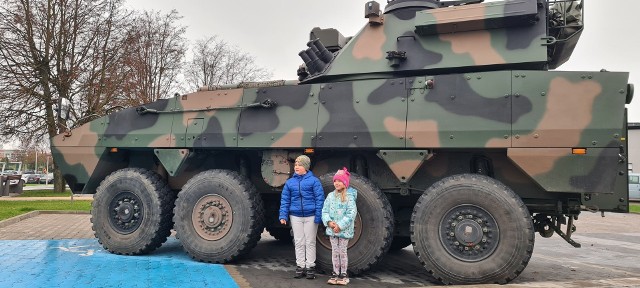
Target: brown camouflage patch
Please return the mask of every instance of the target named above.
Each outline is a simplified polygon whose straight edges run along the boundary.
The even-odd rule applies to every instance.
[[[384,33],[384,29],[382,25],[367,25],[363,30],[357,40],[354,46],[353,51],[353,57],[359,60],[363,59],[380,60],[384,58],[384,53],[382,48],[386,40],[386,34]]]
[[[409,180],[424,161],[418,160],[402,160],[389,165],[391,171],[395,174],[398,179],[402,179]]]
[[[481,31],[474,31],[462,33],[444,34],[440,34],[440,39],[451,43],[452,52],[459,54],[469,54],[476,65],[502,64],[506,63],[505,59],[501,56],[499,52],[494,49],[491,44],[491,33],[483,30]]]
[[[271,147],[277,148],[278,147],[302,147],[302,143],[304,135],[304,129],[301,127],[297,127],[292,129],[273,143]]]
[[[402,137],[403,139],[405,136],[405,132],[406,126],[405,121],[392,117],[386,117],[383,122],[383,124],[386,130],[392,135],[398,138]]]
[[[439,9],[435,9],[430,13],[436,20],[439,24],[450,23],[457,23],[463,21],[471,21],[476,20],[478,24],[477,29],[484,29],[484,19],[486,19],[486,7],[483,3],[483,5],[477,5],[457,6],[447,7]],[[441,30],[440,33],[444,33]]]
[[[408,140],[413,142],[413,147],[420,148],[434,148],[441,147],[441,143],[439,137],[439,132],[438,125],[437,121],[431,120],[415,120],[411,121],[407,121],[407,127],[406,131]]]
[[[149,143],[148,147],[176,147],[175,140],[175,136],[172,136],[172,134],[166,134],[160,136]]]
[[[485,145],[486,148],[504,148],[511,147],[511,137],[507,136],[507,138],[493,138],[488,140]]]
[[[191,110],[212,108],[219,107],[233,107],[241,104],[244,89],[233,89],[231,90],[219,90],[198,92],[189,94],[179,98],[179,103],[182,107],[183,110]],[[188,118],[195,118],[195,112],[185,112],[183,115],[183,124],[186,128],[188,125]],[[212,110],[204,112],[208,117],[213,117],[216,111],[217,110]]]
[[[562,158],[572,154],[571,148],[509,148],[507,152],[508,157],[511,159],[522,169],[529,175],[533,177],[547,173],[553,169],[557,161]]]
[[[514,163],[507,158],[502,152],[497,152],[495,153],[487,153],[487,155],[492,161],[496,175],[497,179],[504,179],[500,181],[506,181],[510,184],[518,183],[519,184],[530,184],[532,179],[527,176],[519,169],[515,168]]]
[[[545,114],[535,130],[531,133],[514,140],[514,146],[521,147],[575,147],[580,143],[580,139],[584,130],[590,123],[592,119],[594,101],[602,91],[602,86],[596,81],[590,80],[573,83],[566,79],[561,77],[557,77],[551,81],[548,93]]]
[[[57,148],[66,163],[70,166],[76,165],[80,164],[84,169],[88,175],[92,175],[99,161],[99,159],[95,152],[96,147],[64,147],[58,146]]]
[[[89,146],[93,147],[97,146],[98,140],[98,134],[90,130],[90,127],[93,122],[82,125],[74,129],[68,133],[62,133],[57,135],[52,138],[52,146],[58,147],[73,146]],[[67,137],[64,135],[69,135],[71,136]]]

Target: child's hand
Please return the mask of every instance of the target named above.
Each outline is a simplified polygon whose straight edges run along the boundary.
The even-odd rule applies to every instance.
[[[341,230],[339,226],[334,224],[334,225],[333,229],[334,233],[339,233]]]

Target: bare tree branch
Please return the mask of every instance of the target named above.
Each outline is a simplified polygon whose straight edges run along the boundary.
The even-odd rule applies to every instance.
[[[172,96],[179,84],[178,79],[181,74],[182,63],[186,48],[186,40],[183,35],[187,29],[177,24],[181,18],[175,9],[166,14],[155,11],[141,13],[135,17],[135,27],[129,34],[129,44],[127,48],[128,56],[125,63],[129,70],[127,79],[123,86],[124,97],[119,103],[123,106],[136,106]]]
[[[115,104],[110,100],[123,93],[119,86],[110,84],[124,81],[127,73],[118,73],[123,62],[130,18],[128,14],[122,7],[123,0],[0,0],[0,88],[3,92],[0,96],[0,135],[19,140],[28,146],[53,136],[70,127],[75,126],[89,115],[102,115]],[[68,103],[69,117],[56,113],[62,103]],[[56,176],[56,189],[63,187],[62,177]]]
[[[265,69],[257,66],[253,57],[235,47],[230,46],[225,42],[214,36],[196,41],[193,50],[193,58],[187,63],[185,71],[185,79],[190,89],[195,90],[200,87],[205,86],[215,86],[242,82],[266,80],[272,75]]]

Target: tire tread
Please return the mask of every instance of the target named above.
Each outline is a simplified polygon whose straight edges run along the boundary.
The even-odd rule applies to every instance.
[[[230,262],[247,253],[256,246],[261,236],[264,226],[263,220],[264,210],[262,199],[254,187],[247,178],[242,176],[234,171],[221,169],[212,169],[200,173],[190,179],[183,187],[183,191],[193,185],[197,181],[202,178],[213,177],[220,177],[228,179],[239,184],[242,189],[240,197],[249,200],[249,211],[241,211],[244,213],[250,213],[249,217],[250,221],[249,227],[247,235],[244,235],[243,241],[234,252],[221,258],[211,259],[199,253],[185,249],[188,255],[193,259],[201,262],[216,263],[220,264]],[[182,199],[188,196],[181,191],[177,196],[176,205],[174,209],[174,221],[176,224],[176,237],[180,237],[181,241],[190,241],[183,236],[178,225],[180,225],[179,212],[184,209],[191,209]]]
[[[479,182],[486,186],[491,186],[503,196],[523,217],[524,223],[529,222],[530,225],[525,225],[526,240],[527,242],[523,250],[524,254],[518,256],[523,259],[518,265],[512,268],[503,276],[491,278],[487,282],[499,284],[505,284],[516,278],[526,267],[531,258],[535,240],[535,235],[531,217],[526,206],[522,200],[509,188],[495,179],[483,175],[473,174],[458,174],[443,179],[433,184],[418,200],[414,207],[414,212],[411,218],[410,227],[412,242],[414,245],[414,251],[419,261],[429,274],[442,283],[447,285],[456,284],[475,284],[486,283],[483,281],[478,281],[475,279],[453,279],[441,272],[428,261],[423,256],[416,248],[416,244],[414,239],[417,222],[415,211],[422,211],[431,202],[433,202],[436,195],[433,192],[441,190],[444,187],[458,184]]]
[[[91,217],[92,229],[99,243],[108,251],[115,254],[124,255],[140,255],[149,253],[160,247],[167,239],[171,232],[173,225],[173,193],[169,188],[165,181],[155,172],[142,168],[125,168],[116,171],[107,176],[100,184],[97,189],[94,201],[92,203]],[[100,232],[96,226],[99,221],[109,221],[105,219],[98,219],[98,211],[105,207],[97,207],[105,195],[104,186],[115,180],[123,174],[125,175],[130,174],[139,176],[146,186],[150,186],[156,195],[151,195],[158,198],[160,203],[160,207],[159,219],[152,219],[152,223],[158,222],[158,229],[153,232],[153,236],[136,249],[128,251],[123,251],[111,246],[101,238]],[[104,236],[111,238],[107,235]]]

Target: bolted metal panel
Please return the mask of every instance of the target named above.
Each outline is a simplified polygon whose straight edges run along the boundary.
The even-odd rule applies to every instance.
[[[510,147],[510,140],[511,120],[510,73],[506,71],[492,72],[442,75],[423,77],[410,78],[412,84],[409,95],[409,108],[407,120],[407,147],[425,148],[448,147]]]
[[[429,75],[484,70],[529,69],[544,69],[548,60],[547,47],[547,32],[546,9],[537,9],[534,16],[528,11],[516,24],[512,21],[501,23],[501,27],[490,26],[515,14],[510,10],[512,2],[527,2],[525,6],[536,9],[536,1],[507,1],[507,5],[501,9],[492,7],[497,4],[485,3],[437,9],[427,9],[411,13],[405,9],[384,13],[384,25],[367,25],[342,48],[324,73],[313,78],[314,83],[325,81],[341,81],[353,79],[354,75],[365,77],[372,75],[385,77],[397,77],[398,72],[408,72],[412,74]],[[439,11],[447,9],[457,11],[468,11],[471,26],[464,29],[473,31],[460,31],[453,33],[449,31],[435,31],[439,34],[421,35],[416,34],[416,26],[422,23],[441,23]],[[399,51],[406,52],[406,60],[397,65],[390,66],[389,61],[385,58],[387,51]],[[487,23],[486,17],[497,17],[495,23]],[[523,26],[526,19],[540,19]],[[417,33],[422,33],[420,28]]]
[[[187,139],[187,135],[175,135],[177,138],[178,147],[233,147],[237,146],[235,138],[237,135],[237,123],[240,113],[241,108],[237,108],[242,104],[243,89],[222,89],[224,90],[201,91],[177,97],[176,111],[183,111],[174,115],[173,131],[186,131],[190,133],[191,139]],[[190,119],[202,119],[202,125],[191,123]]]
[[[604,193],[608,194],[616,192],[614,186],[617,179],[626,177],[626,173],[620,173],[618,165],[619,149],[615,148],[587,148],[587,154],[581,155],[572,154],[572,148],[508,148],[508,157],[530,176],[544,189],[550,192]]]
[[[284,86],[254,89],[246,89],[243,104],[261,103],[268,99],[276,103],[273,108],[244,108],[239,120],[238,133],[238,147],[245,147],[301,148],[312,146],[312,137],[316,136],[318,107],[317,92],[313,92],[312,85],[289,85]]]
[[[104,133],[101,138],[101,142],[102,146],[110,147],[114,146],[123,147],[171,147],[174,143],[171,136],[172,130],[173,114],[157,114],[149,113],[140,115],[136,110],[138,107],[126,109],[122,111],[108,115],[104,120]],[[173,111],[175,107],[175,97],[168,99],[162,99],[155,102],[143,105],[146,109],[152,109],[163,112]],[[120,123],[128,123],[125,125]]]
[[[621,145],[620,138],[624,133],[620,123],[624,122],[624,113],[610,114],[618,107],[624,106],[627,88],[628,73],[608,72],[573,72],[551,71],[513,71],[513,107],[514,115],[523,115],[513,119],[513,147],[617,147]]]
[[[407,109],[405,82],[404,78],[398,79],[356,81],[325,84],[321,85],[320,97],[321,105],[318,117],[319,128],[316,147],[345,147],[405,148],[406,113]]]
[[[386,162],[389,167],[401,183],[408,183],[415,173],[425,160],[427,160],[434,155],[427,150],[381,150],[376,154]]]
[[[416,13],[415,21],[416,33],[420,35],[426,35],[452,33],[491,29],[496,29],[519,26],[530,26],[537,22],[538,7],[536,1],[504,1],[506,2],[484,3],[420,11]]]
[[[205,137],[201,135],[203,131],[204,123],[204,118],[191,118],[187,120],[187,125],[185,133],[181,138],[181,140],[184,139],[184,147],[193,147],[196,142],[201,140]]]

